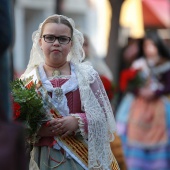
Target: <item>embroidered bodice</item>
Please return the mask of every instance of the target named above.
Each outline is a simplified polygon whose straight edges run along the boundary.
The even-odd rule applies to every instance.
[[[79,89],[77,89],[77,90],[69,92],[66,94],[67,102],[69,109],[69,113],[82,113],[83,111],[81,109],[81,105],[80,96]],[[61,85],[62,85],[69,79],[65,79],[59,78],[58,79],[54,79],[50,80],[50,81],[54,88],[57,87],[61,87]]]

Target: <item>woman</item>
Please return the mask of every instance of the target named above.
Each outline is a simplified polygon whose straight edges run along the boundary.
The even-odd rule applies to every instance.
[[[117,114],[117,123],[120,135],[122,140],[124,152],[128,170],[166,170],[170,169],[170,157],[169,153],[170,149],[170,116],[170,103],[169,99],[170,89],[170,55],[168,50],[165,45],[156,32],[147,32],[146,35],[141,44],[143,57],[137,60],[133,63],[131,68],[141,70],[142,76],[145,80],[145,82],[142,87],[132,90],[133,92],[127,94],[122,101],[118,109]]]
[[[84,55],[82,46],[83,44],[83,36],[75,27],[73,20],[61,15],[52,15],[40,24],[39,28],[33,35],[33,45],[29,63],[25,72],[21,77],[22,79],[29,80],[26,78],[30,77],[40,85],[38,92],[41,95],[44,102],[44,107],[47,113],[51,113],[53,117],[41,126],[37,134],[39,141],[35,143],[31,154],[30,169],[33,168],[42,170],[53,169],[77,170],[88,169],[104,170],[109,169],[119,169],[110,149],[110,142],[113,138],[113,134],[115,131],[115,122],[109,101],[98,74],[90,65],[84,64],[82,62]]]

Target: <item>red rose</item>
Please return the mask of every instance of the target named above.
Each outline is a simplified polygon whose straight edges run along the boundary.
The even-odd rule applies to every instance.
[[[20,115],[20,108],[21,108],[19,104],[16,102],[14,102],[13,105],[14,115],[14,119],[17,119]]]
[[[125,91],[127,90],[129,83],[131,80],[135,79],[135,77],[136,77],[139,70],[133,69],[126,69],[122,71],[120,77],[120,90],[124,92]]]

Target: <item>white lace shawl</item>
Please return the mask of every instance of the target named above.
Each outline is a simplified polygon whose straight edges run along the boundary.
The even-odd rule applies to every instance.
[[[88,123],[88,166],[89,170],[93,169],[98,170],[108,170],[111,163],[113,159],[112,154],[110,147],[110,141],[114,139],[114,135],[113,134],[116,130],[116,126],[111,106],[103,85],[101,81],[97,72],[91,66],[87,64],[83,64],[82,61],[84,58],[84,52],[82,47],[84,39],[82,33],[78,31],[75,27],[74,21],[70,18],[56,14],[48,17],[49,18],[54,16],[59,17],[63,17],[70,22],[73,28],[73,38],[71,51],[68,55],[68,59],[75,65],[75,73],[78,81],[78,85],[80,92],[80,96],[83,108],[86,114],[87,119]],[[21,77],[21,79],[27,75],[33,69],[38,65],[44,62],[44,55],[41,50],[39,45],[39,41],[42,25],[44,23],[41,23],[37,31],[33,32],[33,44],[28,65],[26,70]]]
[[[82,64],[77,64],[75,65],[75,69],[78,80],[79,87],[81,100],[84,111],[85,111],[88,123],[88,152],[89,169],[91,169],[98,165],[100,168],[97,169],[107,170],[113,159],[112,154],[110,147],[110,141],[114,138],[113,134],[116,130],[115,122],[111,106],[103,85],[98,74],[92,67],[92,66],[81,63]]]

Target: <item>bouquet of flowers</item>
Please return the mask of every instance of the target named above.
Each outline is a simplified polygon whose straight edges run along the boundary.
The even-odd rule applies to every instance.
[[[32,84],[31,87],[29,87],[25,86],[23,81],[19,79],[17,79],[12,82],[11,83],[11,89],[13,101],[14,115],[14,120],[23,123],[26,131],[26,137],[28,141],[32,143],[35,139],[36,133],[40,127],[42,122],[46,120],[47,120],[47,116],[43,107],[43,102],[41,98],[38,94],[37,92],[37,88],[36,84]]]
[[[129,69],[125,69],[121,72],[120,79],[120,90],[123,92],[129,91],[133,91],[136,90],[144,85],[145,81],[142,75],[142,73],[140,69],[135,69],[131,68]]]

